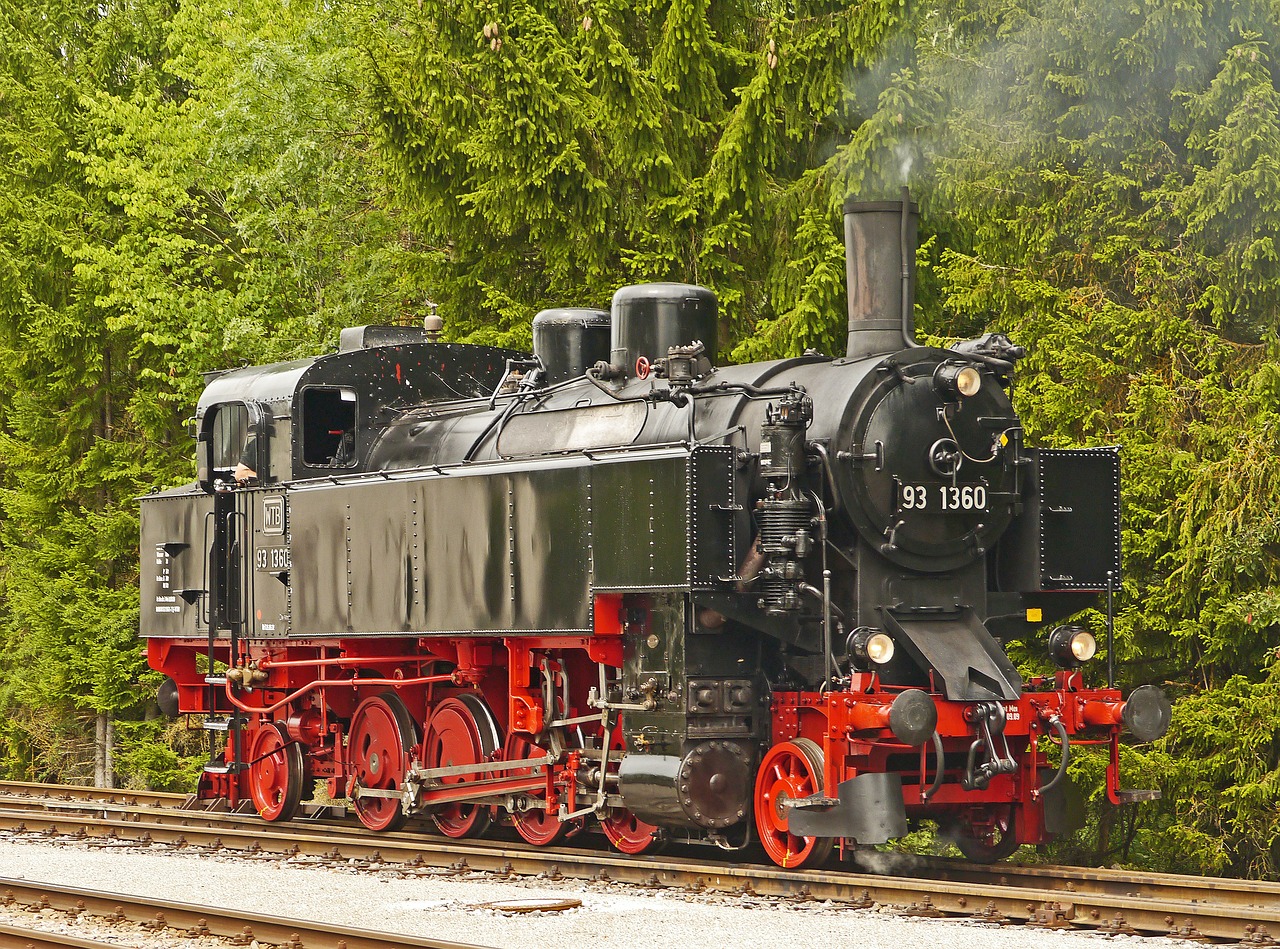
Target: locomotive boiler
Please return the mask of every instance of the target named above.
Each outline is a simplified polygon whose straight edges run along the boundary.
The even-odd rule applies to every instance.
[[[732,367],[719,363],[716,295],[691,284],[649,284],[620,288],[609,312],[576,307],[542,312],[534,321],[534,354],[438,342],[412,328],[364,327],[343,331],[339,353],[213,376],[197,406],[197,482],[142,499],[142,631],[167,711],[197,716],[213,737],[197,795],[285,821],[324,784],[372,830],[394,829],[418,814],[452,837],[479,835],[497,818],[538,846],[597,825],[617,849],[636,854],[667,838],[740,849],[756,841],[779,866],[799,867],[899,836],[920,819],[936,820],[972,859],[990,861],[1073,828],[1077,808],[1066,765],[1082,746],[1108,753],[1107,794],[1115,804],[1157,794],[1119,790],[1120,733],[1151,741],[1167,730],[1170,704],[1157,688],[1087,687],[1082,671],[1098,649],[1091,630],[1064,620],[1112,592],[1120,581],[1119,458],[1116,449],[1045,450],[1028,446],[1008,395],[1021,349],[997,333],[943,349],[917,345],[912,324],[917,209],[902,201],[846,204],[848,350]],[[1059,671],[1024,680],[1004,651],[1009,640],[1048,650]]]

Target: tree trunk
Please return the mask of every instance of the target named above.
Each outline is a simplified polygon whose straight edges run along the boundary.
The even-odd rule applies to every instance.
[[[94,760],[94,786],[98,788],[114,788],[113,773],[113,760],[114,726],[106,713],[99,713],[96,719],[95,751]]]
[[[106,738],[104,755],[105,761],[105,786],[109,788],[115,788],[114,775],[114,755],[115,733],[114,722],[108,717],[106,728]]]
[[[104,757],[105,745],[105,729],[106,719],[105,714],[99,713],[96,718],[96,725],[94,751],[94,786],[100,788],[105,787],[105,761]]]

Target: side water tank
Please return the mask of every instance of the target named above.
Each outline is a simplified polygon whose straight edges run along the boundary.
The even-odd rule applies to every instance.
[[[586,369],[602,361],[608,361],[610,341],[610,316],[605,310],[565,307],[542,310],[536,315],[532,323],[534,353],[542,360],[547,372],[547,381],[552,384],[583,375]]]
[[[610,361],[630,374],[634,372],[637,359],[642,356],[652,362],[667,356],[670,346],[686,346],[696,341],[704,344],[706,357],[715,365],[718,347],[718,301],[714,292],[701,286],[675,283],[651,283],[621,287],[612,298],[612,337]]]

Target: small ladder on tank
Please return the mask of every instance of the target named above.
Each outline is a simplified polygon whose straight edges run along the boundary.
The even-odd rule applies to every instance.
[[[221,584],[216,576],[212,585],[207,574],[211,557],[205,557],[205,590],[214,591],[214,597],[206,596],[205,602],[208,612],[202,618],[206,620],[208,632],[207,671],[204,679],[207,689],[207,715],[201,726],[208,734],[208,760],[201,769],[209,775],[236,775],[248,768],[243,759],[242,729],[247,719],[233,708],[226,714],[218,713],[219,693],[226,688],[227,674],[214,672],[218,625],[225,620],[228,633],[228,657],[233,658],[237,653],[239,623],[231,620],[226,602],[227,578],[238,566],[233,553],[234,545],[231,536],[230,523],[236,516],[233,510],[227,517],[228,524],[225,529]],[[218,513],[208,513],[205,520],[205,551],[212,550],[207,538],[210,520],[214,519],[216,535]],[[231,760],[225,757],[230,737]],[[211,603],[210,599],[218,599],[222,605]]]

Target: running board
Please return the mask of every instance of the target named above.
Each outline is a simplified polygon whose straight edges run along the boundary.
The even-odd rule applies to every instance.
[[[240,717],[233,717],[226,719],[206,719],[202,721],[202,728],[207,731],[228,731],[236,724],[243,725],[247,723],[247,719]]]

